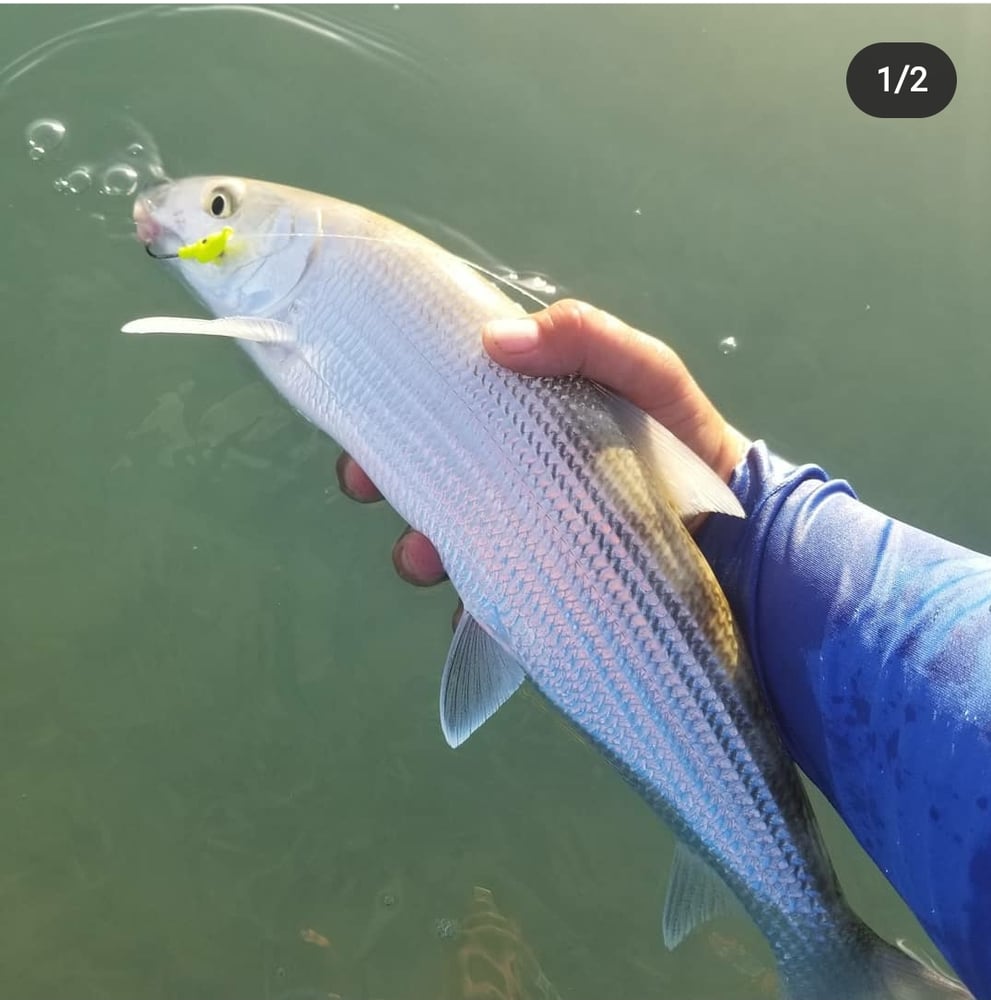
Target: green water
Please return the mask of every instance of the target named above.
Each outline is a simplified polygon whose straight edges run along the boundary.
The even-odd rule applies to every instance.
[[[98,192],[100,171],[120,162],[146,172],[156,143],[168,174],[235,172],[324,191],[411,221],[462,252],[537,274],[669,339],[737,425],[795,459],[818,461],[853,482],[867,502],[980,550],[989,550],[986,384],[989,361],[990,11],[986,8],[384,8],[310,9],[338,27],[337,38],[248,11],[143,11],[12,66],[0,82],[0,385],[3,515],[0,525],[0,997],[22,1000],[310,1000],[334,992],[356,1000],[439,1000],[457,948],[435,923],[465,917],[473,884],[491,888],[563,998],[739,1000],[767,995],[768,951],[743,920],[723,920],[666,954],[658,926],[672,838],[607,766],[532,698],[517,697],[458,754],[444,746],[435,708],[453,598],[447,588],[416,592],[393,577],[388,551],[401,523],[385,507],[359,508],[337,494],[334,446],[289,412],[232,344],[167,338],[131,341],[116,331],[137,315],[188,313],[190,301],[129,239],[129,198]],[[929,121],[880,121],[854,110],[843,87],[847,63],[863,45],[883,39],[934,42],[954,59],[961,84],[949,109]],[[928,948],[913,919],[833,817],[823,813],[827,836],[852,901],[880,932]],[[140,8],[0,8],[0,66],[64,31]],[[65,123],[65,140],[38,161],[30,159],[24,129],[43,116]],[[53,183],[84,165],[95,183],[81,194],[57,193]],[[330,949],[302,940],[306,927],[330,939]]]

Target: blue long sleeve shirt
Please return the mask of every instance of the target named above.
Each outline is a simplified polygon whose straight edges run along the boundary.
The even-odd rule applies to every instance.
[[[825,794],[979,1000],[991,999],[991,559],[909,527],[860,503],[847,483],[829,479],[820,468],[785,464],[757,442],[737,469],[730,484],[748,515],[746,520],[711,516],[697,537],[737,615],[785,742],[798,764]]]

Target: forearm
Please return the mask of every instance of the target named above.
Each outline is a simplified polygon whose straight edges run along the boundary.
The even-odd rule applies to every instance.
[[[817,467],[792,468],[756,444],[735,472],[731,484],[748,514],[746,522],[713,516],[698,536],[739,618],[789,752],[831,801],[961,974],[987,994],[991,988],[991,805],[991,560],[895,521],[861,504],[845,483],[829,480]]]

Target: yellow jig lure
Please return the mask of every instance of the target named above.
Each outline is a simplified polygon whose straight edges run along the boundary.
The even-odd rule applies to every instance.
[[[202,264],[214,261],[225,253],[228,243],[234,232],[232,227],[227,226],[218,232],[210,234],[195,242],[178,248],[176,255],[179,259],[200,261]]]

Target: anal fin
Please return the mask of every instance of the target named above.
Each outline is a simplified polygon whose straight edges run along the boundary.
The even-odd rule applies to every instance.
[[[698,926],[730,909],[735,903],[735,899],[723,881],[708,864],[682,842],[677,841],[664,908],[662,922],[663,940],[667,948],[672,951]]]

